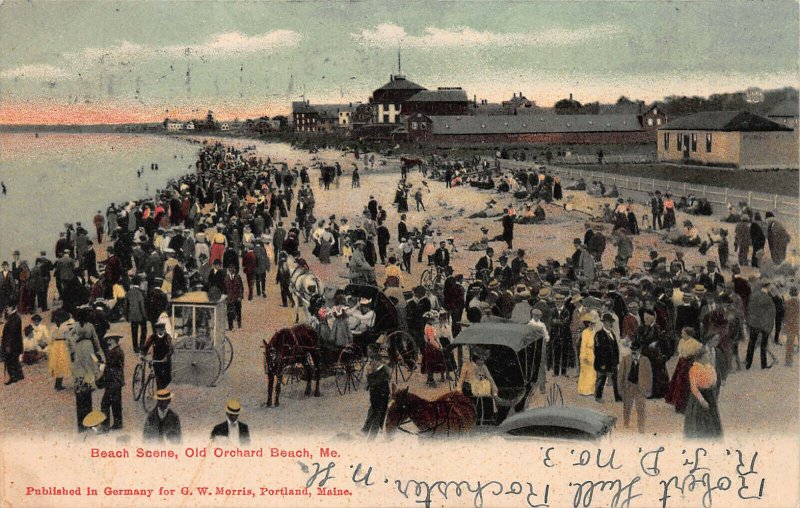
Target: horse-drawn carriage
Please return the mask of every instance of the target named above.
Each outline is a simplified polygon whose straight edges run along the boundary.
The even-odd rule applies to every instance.
[[[416,368],[418,355],[417,345],[407,330],[401,312],[398,308],[402,294],[398,294],[394,301],[377,286],[361,284],[348,284],[342,292],[355,301],[368,300],[370,309],[375,315],[374,321],[367,331],[354,336],[353,343],[340,349],[328,345],[329,349],[326,355],[333,366],[338,392],[343,395],[348,392],[357,390],[362,379],[366,360],[367,347],[372,344],[377,344],[380,352],[385,358],[393,376],[395,382],[408,381]]]
[[[475,323],[461,331],[448,348],[447,354],[456,353],[456,370],[459,378],[465,361],[464,347],[468,348],[470,357],[478,347],[488,353],[485,363],[498,389],[498,395],[496,399],[496,411],[478,411],[479,424],[499,424],[506,418],[512,407],[518,412],[523,410],[528,397],[537,381],[542,364],[544,347],[542,335],[530,326],[515,323],[498,321]],[[476,396],[473,402],[480,404]],[[488,415],[481,419],[481,414]]]
[[[380,352],[385,358],[395,382],[408,381],[416,368],[419,352],[413,337],[408,333],[399,308],[400,302],[395,302],[377,286],[350,283],[341,291],[354,302],[369,300],[369,308],[376,316],[368,330],[355,336],[351,344],[341,347],[319,335],[314,326],[298,325],[278,331],[270,340],[264,340],[264,362],[265,372],[268,376],[269,404],[272,400],[273,389],[279,394],[281,385],[298,381],[303,378],[307,380],[306,395],[311,395],[311,378],[316,377],[315,395],[319,396],[319,379],[324,376],[334,376],[337,390],[341,395],[358,390],[364,375],[367,347],[372,344],[377,344]],[[319,309],[326,304],[321,294],[310,302],[309,314],[319,319]],[[401,291],[398,296],[403,299]]]

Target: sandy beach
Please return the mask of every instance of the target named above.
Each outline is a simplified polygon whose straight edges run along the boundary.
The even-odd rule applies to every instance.
[[[221,418],[223,402],[230,397],[239,397],[245,410],[243,418],[256,434],[283,435],[310,432],[323,435],[358,432],[369,408],[366,391],[339,396],[331,376],[322,380],[322,398],[304,398],[304,382],[284,387],[280,408],[263,408],[266,396],[261,343],[279,329],[296,321],[293,309],[281,308],[273,270],[268,278],[268,298],[243,302],[243,328],[228,332],[234,348],[233,364],[216,387],[174,386],[173,409],[180,415],[185,433],[204,435]],[[780,361],[772,369],[732,372],[720,394],[721,417],[726,434],[746,434],[756,430],[762,434],[794,432],[798,423],[798,369],[783,367],[783,352],[772,346]],[[451,256],[456,272],[468,273],[481,253],[466,251],[467,246],[480,237],[479,226],[487,225],[491,236],[500,232],[500,223],[489,219],[466,219],[468,215],[482,209],[486,201],[495,198],[501,206],[512,200],[468,187],[445,189],[444,183],[430,182],[431,193],[425,197],[427,212],[408,212],[409,226],[420,225],[430,216],[443,238],[454,236],[458,251]],[[70,390],[55,393],[44,362],[25,368],[26,380],[3,390],[5,396],[31,403],[26,411],[33,415],[22,429],[12,410],[0,413],[0,424],[5,432],[75,434],[74,398]],[[361,189],[350,189],[349,170],[329,192],[317,187],[315,173],[311,173],[317,203],[316,216],[358,217],[372,193],[388,211],[392,246],[396,246],[397,215],[390,206],[399,173],[396,161],[390,160],[376,172],[361,172]],[[515,229],[515,248],[525,249],[529,266],[549,258],[562,259],[572,253],[572,238],[581,237],[587,216],[578,212],[567,212],[559,205],[546,205],[547,221],[539,225],[518,225]],[[353,155],[323,150],[313,155],[281,146],[241,140],[239,147],[256,144],[258,157],[308,164],[312,158],[338,162],[348,170]],[[648,402],[647,433],[655,435],[681,435],[684,417],[663,401]],[[601,410],[619,419],[614,435],[636,431],[622,429],[622,406],[607,395],[604,404],[576,394],[576,378],[557,378],[566,403]],[[342,288],[346,269],[340,257],[324,267],[310,254],[311,244],[301,244],[301,252],[326,285]],[[665,245],[661,234],[645,232],[634,238],[635,254],[630,266],[641,266],[648,251],[654,248],[663,256],[673,259],[674,247]],[[129,384],[123,390],[125,433],[139,437],[145,415],[140,404],[131,401]],[[131,350],[128,323],[115,323],[109,332],[126,336],[122,343],[126,354],[126,380],[128,384],[137,359]],[[409,382],[412,391],[428,399],[447,391],[447,384],[432,389],[425,386],[424,376],[416,372]],[[414,263],[412,276],[404,275],[403,284],[407,290],[417,284],[424,265]],[[694,217],[702,234],[717,222],[717,217]],[[573,198],[585,208],[598,207],[601,201],[580,195]],[[706,261],[695,249],[686,253],[687,266]],[[527,402],[529,407],[546,405],[545,395],[537,393]],[[608,247],[602,260],[605,266],[613,264],[614,248]],[[104,244],[97,247],[99,259],[105,259]],[[410,182],[418,184],[422,177],[414,172]],[[379,265],[376,278],[382,281],[382,269]],[[94,394],[96,408],[102,391]],[[494,249],[500,251],[506,246],[497,242]],[[645,208],[636,205],[640,218]],[[667,366],[672,373],[674,358]],[[678,225],[685,216],[678,214]],[[715,248],[707,259],[716,255]],[[23,317],[24,326],[30,317]]]

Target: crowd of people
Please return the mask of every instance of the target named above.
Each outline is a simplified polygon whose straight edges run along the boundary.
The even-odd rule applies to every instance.
[[[760,349],[760,368],[771,368],[769,345],[785,339],[785,364],[791,366],[797,341],[800,306],[794,281],[797,260],[785,254],[791,237],[770,212],[765,223],[750,208],[739,211],[734,244],[739,264],[728,264],[727,232],[714,230],[703,241],[691,223],[676,231],[675,205],[670,195],[650,195],[652,225],[644,218],[642,228],[671,231],[663,240],[704,251],[717,244],[719,260],[688,268],[681,251],[670,261],[653,250],[642,267],[630,266],[634,253],[632,238],[642,233],[632,200],[600,193],[617,202],[585,223],[583,238],[574,238],[574,253],[563,260],[534,260],[537,254],[514,248],[515,227],[535,227],[547,220],[544,205],[564,200],[564,190],[595,192],[579,181],[562,187],[559,176],[544,168],[503,172],[483,161],[447,166],[439,174],[453,196],[466,183],[494,197],[474,218],[500,222],[496,235],[490,235],[490,222],[467,250],[483,252],[469,273],[456,271],[451,256],[457,249],[453,236],[444,236],[424,208],[429,185],[403,170],[393,202],[385,207],[372,194],[358,217],[315,217],[316,199],[307,167],[265,160],[219,144],[203,146],[193,173],[171,182],[153,198],[111,205],[93,217],[94,237],[108,255],[98,261],[91,235],[80,223],[66,225],[56,242],[54,262],[43,251],[32,267],[16,253],[0,269],[0,305],[7,310],[1,343],[10,385],[24,379],[20,358],[29,364],[46,359],[55,390],[64,390],[64,379],[73,379],[79,430],[98,427],[122,429],[121,406],[125,359],[118,336],[108,334],[111,321],[128,320],[133,353],[152,357],[160,404],[147,418],[145,434],[175,435],[176,418],[169,413],[173,335],[167,309],[170,300],[192,291],[205,291],[211,300],[226,296],[228,329],[243,327],[242,301],[268,297],[267,275],[273,268],[282,306],[303,306],[323,345],[342,348],[356,342],[373,326],[376,316],[369,299],[350,299],[340,290],[327,302],[320,293],[314,302],[294,301],[292,286],[295,274],[311,271],[300,250],[326,265],[339,258],[352,283],[376,285],[391,297],[419,352],[419,364],[429,386],[449,380],[492,408],[499,392],[485,365],[486,352],[476,349],[456,380],[456,360],[446,353],[448,344],[466,324],[492,318],[528,324],[547,338],[543,374],[574,379],[576,392],[604,402],[604,385],[612,384],[614,400],[622,403],[626,428],[635,407],[639,432],[646,431],[647,406],[660,399],[685,415],[686,436],[720,436],[723,430],[717,403],[719,392],[731,372],[752,367],[756,347]],[[370,359],[367,380],[372,407],[363,431],[373,434],[381,427],[388,403],[386,370],[376,349],[362,343]],[[415,261],[440,273],[442,284],[416,285],[409,278]],[[343,175],[340,167],[320,165],[322,193]],[[59,305],[51,315],[51,328],[40,315],[49,311],[50,280],[54,279]],[[104,389],[100,423],[92,405],[92,391]],[[617,250],[609,267],[602,259],[609,243]],[[742,277],[742,266],[758,267],[760,276]],[[494,198],[511,200],[501,213]],[[666,364],[672,357],[679,359],[671,373]],[[416,210],[409,211],[408,195],[415,197]],[[23,330],[21,316],[30,315],[30,325]],[[353,170],[353,188],[361,185]]]

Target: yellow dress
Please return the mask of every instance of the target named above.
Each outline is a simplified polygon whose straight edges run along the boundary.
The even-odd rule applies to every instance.
[[[594,369],[594,344],[595,330],[588,328],[583,330],[581,337],[580,358],[580,373],[578,381],[578,395],[594,395],[595,391],[596,373]]]
[[[75,323],[74,320],[70,319],[62,324],[51,337],[51,341],[48,349],[48,366],[49,374],[54,378],[62,378],[71,376],[71,366],[70,353],[68,347],[68,341]]]

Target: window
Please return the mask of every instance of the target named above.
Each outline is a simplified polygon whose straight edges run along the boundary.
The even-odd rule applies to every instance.
[[[383,123],[389,123],[389,116],[388,114],[384,114],[383,117]]]
[[[647,122],[648,126],[653,126],[653,118],[648,118]]]
[[[669,150],[669,145],[670,137],[668,132],[665,132],[663,136],[664,148],[664,150],[665,152]]]
[[[712,134],[707,132],[706,137],[706,152],[709,153],[712,151]]]
[[[657,118],[656,120],[656,124],[659,125],[663,124],[662,123],[662,119],[661,118]]]
[[[696,153],[697,149],[697,134],[692,132],[691,137],[691,151]]]
[[[417,130],[418,128],[418,123],[416,122],[412,122],[411,125],[412,130]]]
[[[677,133],[677,138],[676,147],[677,151],[682,151],[683,149],[683,135],[679,133],[678,135]]]

